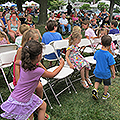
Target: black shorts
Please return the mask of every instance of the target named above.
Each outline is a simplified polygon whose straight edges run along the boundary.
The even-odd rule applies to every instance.
[[[107,79],[102,79],[95,77],[95,82],[99,82],[101,85],[102,80],[104,84],[106,86],[112,85],[111,84],[111,78]]]

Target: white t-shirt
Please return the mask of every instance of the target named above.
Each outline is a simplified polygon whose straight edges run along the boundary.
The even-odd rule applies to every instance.
[[[66,19],[61,18],[60,17],[59,22],[63,24],[68,24],[68,20],[65,18]]]
[[[96,37],[95,32],[94,33],[93,29],[89,28],[85,31],[85,36],[89,36],[89,40],[91,37]]]
[[[21,46],[22,38],[24,36],[19,36],[15,39],[15,43],[19,48]]]

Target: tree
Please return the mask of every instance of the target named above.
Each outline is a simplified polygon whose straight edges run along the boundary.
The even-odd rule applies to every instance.
[[[90,8],[90,4],[84,4],[79,8],[85,10],[89,10]]]
[[[16,1],[17,3],[17,7],[20,12],[22,9],[22,0],[18,0]]]
[[[47,20],[47,0],[39,0],[40,6],[39,17],[38,24],[45,24]]]
[[[115,1],[116,0],[110,0],[110,6],[109,10],[110,16],[110,21],[112,21],[113,9],[114,9]]]
[[[105,7],[107,12],[109,8],[109,5],[104,3],[105,2],[100,2],[97,7],[100,11],[104,11],[103,10]]]
[[[51,10],[55,9],[59,9],[60,6],[62,6],[66,5],[64,1],[63,0],[59,1],[60,0],[53,0],[55,1],[50,1],[50,5],[49,9]]]

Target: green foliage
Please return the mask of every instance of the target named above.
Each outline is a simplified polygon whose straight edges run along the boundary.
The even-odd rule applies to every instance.
[[[107,12],[109,8],[109,5],[104,3],[105,2],[100,2],[97,7],[100,11],[104,11],[103,10],[105,7]]]
[[[90,9],[90,5],[88,4],[84,4],[79,8],[85,10],[89,10]]]
[[[50,1],[50,5],[49,9],[51,10],[55,9],[59,9],[60,6],[62,6],[66,5],[64,1],[63,0],[59,1],[60,0],[53,0],[55,1]]]
[[[113,11],[116,13],[120,13],[120,10],[117,6],[116,9]]]

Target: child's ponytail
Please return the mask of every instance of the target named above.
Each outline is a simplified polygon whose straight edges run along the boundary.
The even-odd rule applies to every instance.
[[[36,63],[35,65],[31,62],[33,61],[38,58],[36,57],[40,54],[42,54],[42,45],[38,42],[34,40],[31,40],[27,42],[22,49],[22,56],[21,54],[22,66],[23,68],[28,71],[29,70],[33,70],[37,68]]]

